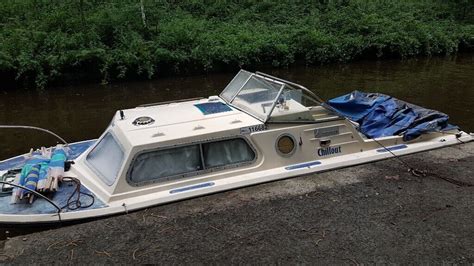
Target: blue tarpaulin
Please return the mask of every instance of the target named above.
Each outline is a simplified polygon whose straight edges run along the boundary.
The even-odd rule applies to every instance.
[[[375,138],[387,136],[402,135],[404,140],[408,141],[416,138],[422,134],[430,132],[451,130],[457,128],[448,123],[449,116],[443,113],[425,108],[402,101],[387,95],[376,93],[366,93],[358,91],[352,91],[354,92],[329,100],[328,104],[341,114],[349,119],[358,123],[360,132],[370,138]]]

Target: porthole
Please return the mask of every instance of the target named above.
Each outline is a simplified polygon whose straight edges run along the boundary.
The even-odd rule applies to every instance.
[[[288,134],[284,134],[284,135],[279,136],[276,143],[276,149],[279,154],[283,156],[290,156],[295,152],[296,148],[296,141],[294,137]]]

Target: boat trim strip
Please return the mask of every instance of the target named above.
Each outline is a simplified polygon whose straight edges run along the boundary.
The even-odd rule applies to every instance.
[[[207,183],[203,183],[195,185],[184,187],[179,188],[175,189],[169,191],[170,194],[173,194],[187,191],[192,190],[203,188],[210,187],[214,186],[216,184],[213,182],[205,182]]]
[[[381,153],[397,150],[399,150],[404,149],[409,147],[405,144],[401,144],[401,145],[392,146],[384,148],[378,149],[377,148],[377,152]]]
[[[305,168],[312,168],[316,166],[321,164],[321,162],[319,161],[310,161],[312,162],[308,162],[292,165],[285,167],[285,170],[295,170]]]

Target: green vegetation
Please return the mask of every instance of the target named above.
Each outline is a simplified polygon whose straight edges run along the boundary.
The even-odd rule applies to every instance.
[[[404,58],[419,55],[451,54],[461,50],[472,50],[474,43],[473,2],[469,0],[446,1],[438,0],[353,0],[336,0],[303,1],[299,4],[292,1],[207,1],[198,1],[106,0],[5,0],[0,2],[0,75],[3,81],[30,86],[42,87],[58,81],[76,79],[80,80],[89,79],[106,81],[121,79],[151,78],[159,75],[232,69],[240,67],[254,68],[260,65],[287,66],[296,62],[306,64],[318,64],[332,62],[344,62],[361,58],[396,57]]]

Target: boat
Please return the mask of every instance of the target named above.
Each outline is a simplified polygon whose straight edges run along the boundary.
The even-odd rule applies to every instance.
[[[230,82],[219,96],[149,104],[116,112],[104,133],[96,139],[73,143],[63,143],[54,147],[38,149],[0,162],[1,189],[0,206],[0,224],[15,224],[53,223],[95,218],[125,213],[157,205],[267,182],[387,159],[472,141],[474,136],[447,123],[447,115],[404,102],[387,95],[357,91],[326,101],[301,85],[263,73],[241,70]]]

